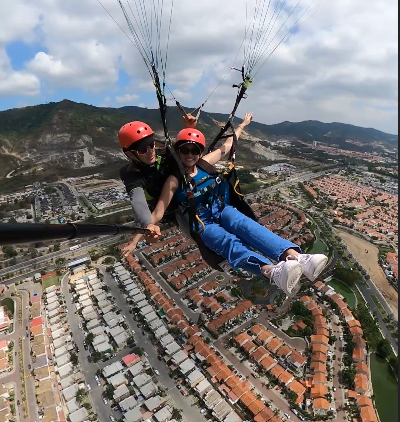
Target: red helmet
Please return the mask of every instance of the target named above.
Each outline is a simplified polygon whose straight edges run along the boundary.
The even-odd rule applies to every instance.
[[[138,121],[134,121],[123,125],[118,134],[118,139],[121,146],[124,150],[128,150],[136,143],[138,143],[144,139],[154,134],[153,130],[145,123]]]
[[[175,146],[177,148],[184,143],[194,143],[200,146],[202,152],[204,150],[206,146],[206,142],[205,137],[201,132],[196,129],[187,128],[180,131],[177,137],[176,143]]]

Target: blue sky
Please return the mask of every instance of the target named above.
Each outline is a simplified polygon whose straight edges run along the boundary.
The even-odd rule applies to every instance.
[[[239,109],[239,115],[252,110],[257,121],[270,124],[285,121],[319,120],[327,122],[337,121],[375,128],[397,134],[398,119],[397,114],[398,62],[397,43],[397,4],[391,0],[376,2],[337,0],[326,5],[313,17],[291,31],[291,37],[282,44],[259,74],[249,92],[249,97]],[[0,5],[0,110],[68,99],[95,105],[117,107],[128,105],[156,107],[156,99],[149,75],[134,48],[96,1],[70,0],[66,2],[47,0],[16,0]],[[215,0],[203,0],[187,9],[187,2],[177,0],[175,4],[170,44],[168,75],[169,84],[182,104],[192,107],[200,105],[229,69],[243,38],[245,24],[243,0],[230,0],[230,8],[216,7]],[[238,73],[232,72],[209,101],[205,110],[228,113],[232,108],[236,96],[231,84],[238,82]],[[103,0],[103,3],[123,28],[128,31],[116,0]],[[280,27],[299,0],[288,0],[275,28]],[[318,0],[308,14],[313,14],[323,0]],[[312,0],[303,0],[300,14]],[[240,67],[243,55],[241,51],[235,65]],[[248,0],[250,12],[255,4],[257,0]],[[161,38],[164,44],[167,38],[164,33]],[[164,0],[167,6],[173,0]],[[288,22],[294,23],[294,16]]]

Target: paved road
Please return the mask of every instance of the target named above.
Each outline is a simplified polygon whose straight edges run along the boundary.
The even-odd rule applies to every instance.
[[[31,422],[38,419],[35,393],[34,386],[34,380],[31,378],[26,378],[25,381],[29,414],[28,418],[25,418],[24,412],[23,395],[23,391],[20,368],[20,361],[21,357],[19,343],[19,339],[23,338],[25,331],[25,326],[29,324],[29,311],[25,307],[29,302],[29,298],[27,302],[27,292],[22,292],[22,303],[19,297],[13,297],[15,302],[14,325],[14,332],[1,338],[1,340],[14,340],[14,370],[10,373],[0,378],[0,382],[4,384],[8,382],[14,383],[16,387],[15,394],[15,401],[16,403],[20,402],[20,406],[16,405],[16,409],[18,413],[20,422]],[[24,374],[29,374],[28,365],[31,363],[30,358],[30,353],[29,336],[23,340]],[[22,326],[19,320],[19,312],[21,305],[23,305],[23,313]],[[9,291],[5,297],[11,297]]]
[[[26,327],[29,327],[30,322],[29,317],[30,314],[29,309],[29,292],[25,290],[19,290],[22,297],[22,325],[21,330],[25,335],[25,339],[23,339],[24,369],[27,400],[29,408],[29,420],[38,420],[38,411],[36,403],[35,386],[35,382],[34,378],[30,376],[31,370],[29,368],[32,364],[30,353],[31,349],[30,342],[30,334],[28,329],[28,336],[27,333]]]
[[[252,371],[234,355],[228,350],[218,342],[215,345],[215,346],[228,362],[234,366],[243,376],[247,377],[253,386],[267,399],[272,402],[280,409],[282,413],[287,413],[291,416],[291,420],[296,422],[300,422],[300,419],[292,413],[288,404],[280,395],[276,390],[266,388],[259,379],[252,377]]]
[[[99,368],[99,365],[89,362],[87,357],[90,353],[84,349],[83,344],[85,337],[83,330],[79,328],[80,318],[77,313],[75,315],[76,308],[72,301],[71,295],[69,292],[68,275],[65,275],[62,280],[62,289],[68,311],[68,319],[74,342],[78,345],[79,351],[78,353],[80,369],[85,378],[87,384],[91,386],[92,390],[90,391],[92,398],[95,410],[99,417],[100,422],[109,422],[112,411],[109,405],[105,405],[102,398],[103,387],[99,387],[94,379],[95,374]]]
[[[160,372],[160,381],[166,388],[169,394],[176,404],[182,410],[184,418],[189,422],[205,422],[206,420],[200,413],[198,409],[192,406],[192,399],[189,397],[183,397],[177,389],[175,380],[169,377],[169,372],[166,366],[163,362],[158,360],[158,352],[149,340],[146,335],[143,335],[141,330],[138,326],[132,315],[128,310],[128,306],[118,286],[114,281],[111,275],[104,271],[106,269],[101,266],[95,266],[100,269],[104,275],[104,280],[110,288],[110,292],[115,299],[116,306],[124,312],[126,316],[126,322],[135,333],[136,341],[139,346],[145,349],[148,355],[148,359],[151,366]],[[118,356],[114,359],[118,360]]]
[[[82,243],[83,246],[79,249],[74,251],[67,249],[62,250],[45,255],[44,256],[32,259],[26,261],[4,269],[0,270],[0,277],[5,275],[9,273],[15,273],[16,271],[20,271],[27,268],[31,268],[55,259],[63,257],[73,257],[81,255],[88,249],[92,248],[97,245],[106,243],[117,242],[120,240],[121,236],[105,236],[100,238],[85,242]]]
[[[333,334],[337,337],[337,341],[335,343],[335,354],[336,358],[333,362],[333,385],[337,391],[332,393],[334,397],[335,407],[336,405],[337,416],[336,420],[341,421],[347,421],[346,411],[342,410],[338,410],[347,403],[344,394],[344,389],[341,388],[339,373],[342,368],[341,365],[343,355],[343,351],[344,343],[338,339],[344,334],[340,326],[333,321],[332,322],[332,328]]]
[[[362,294],[367,301],[367,305],[370,311],[376,314],[379,321],[380,328],[387,340],[389,340],[397,355],[398,353],[398,345],[396,340],[393,336],[382,316],[380,312],[372,298],[372,294],[380,298],[380,293],[376,287],[372,284],[368,283],[369,288],[363,284],[359,283],[358,282],[358,286]],[[383,305],[383,301],[379,301]]]
[[[296,183],[308,181],[319,177],[329,172],[335,171],[337,169],[333,169],[327,170],[315,173],[309,171],[302,173],[298,174],[295,176],[290,178],[285,181],[272,186],[266,189],[260,190],[254,194],[250,194],[246,195],[246,199],[254,199],[259,196],[265,194],[269,194],[274,191],[290,186]]]
[[[188,307],[186,303],[182,300],[181,295],[171,288],[171,287],[163,278],[158,275],[157,271],[144,257],[141,252],[136,252],[135,254],[141,261],[152,276],[160,285],[171,299],[174,300],[177,305],[184,313],[187,318],[195,323],[199,320],[200,313],[195,312]],[[210,279],[215,279],[215,276],[207,276],[200,284],[204,283]]]

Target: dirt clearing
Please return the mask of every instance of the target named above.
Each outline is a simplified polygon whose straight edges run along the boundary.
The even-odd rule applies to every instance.
[[[363,268],[367,271],[370,276],[372,281],[385,298],[392,309],[397,320],[398,318],[398,295],[396,291],[389,283],[378,261],[379,255],[379,251],[378,247],[367,241],[350,234],[344,230],[335,229],[335,231],[342,238],[348,249]]]

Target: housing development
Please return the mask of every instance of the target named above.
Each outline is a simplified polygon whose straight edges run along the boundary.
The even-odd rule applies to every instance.
[[[158,422],[182,421],[259,422],[311,421],[392,422],[394,413],[383,403],[392,403],[397,386],[391,371],[397,371],[398,321],[398,192],[388,167],[392,158],[367,153],[362,159],[375,167],[352,166],[310,171],[285,163],[271,165],[251,174],[261,186],[247,198],[260,224],[311,253],[323,253],[329,256],[329,265],[314,283],[302,279],[300,290],[289,298],[281,292],[274,296],[264,281],[240,269],[217,272],[205,263],[195,242],[172,224],[163,225],[158,242],[142,239],[135,251],[125,256],[123,252],[131,238],[120,236],[1,248],[0,323],[0,421],[83,422],[87,421]],[[22,191],[0,196],[1,222],[47,221],[53,223],[68,221],[102,222],[108,215],[131,213],[128,199],[120,182],[94,175],[66,179],[56,183],[36,183]],[[331,150],[317,144],[313,149],[343,156],[344,150]],[[268,186],[268,177],[273,177],[274,185]],[[388,373],[385,383],[380,377]]]

